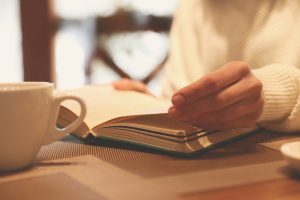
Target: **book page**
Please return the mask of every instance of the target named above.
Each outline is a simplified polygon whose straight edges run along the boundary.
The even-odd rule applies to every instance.
[[[108,121],[93,129],[93,132],[99,133],[103,127],[111,127],[136,128],[140,131],[146,130],[151,131],[158,132],[172,136],[185,137],[195,133],[196,132],[202,130],[191,125],[187,123],[181,122],[170,117],[169,117],[167,113],[154,113],[156,114],[139,115],[129,116],[117,118]]]
[[[90,129],[104,122],[118,117],[125,116],[143,114],[151,114],[158,111],[161,112],[166,112],[170,105],[169,101],[164,99],[140,93],[132,91],[119,91],[115,90],[112,86],[108,85],[94,85],[90,86],[86,86],[78,89],[66,90],[60,91],[60,92],[72,94],[82,97],[85,101],[87,105],[87,115],[84,121]],[[62,103],[63,106],[66,107],[72,111],[77,115],[80,113],[80,108],[77,102],[71,100],[67,100]]]

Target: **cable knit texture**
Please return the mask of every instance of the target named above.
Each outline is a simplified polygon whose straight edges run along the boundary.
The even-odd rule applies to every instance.
[[[171,32],[171,49],[169,59],[166,66],[166,75],[163,84],[163,95],[169,97],[177,90],[184,86],[221,67],[226,63],[230,61],[239,60],[245,61],[253,69],[253,73],[263,82],[263,93],[265,100],[265,104],[263,114],[259,121],[261,126],[271,130],[288,132],[300,130],[300,100],[299,96],[300,90],[300,42],[300,1],[292,0],[253,0],[249,1],[233,0],[182,0],[179,5],[173,24]]]

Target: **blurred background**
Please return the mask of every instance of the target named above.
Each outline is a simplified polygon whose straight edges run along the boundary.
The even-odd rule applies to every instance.
[[[147,83],[153,92],[159,93],[160,78],[163,72],[163,65],[167,57],[169,46],[169,39],[168,35],[172,20],[172,16],[176,8],[178,0],[0,0],[0,82],[27,81],[54,81],[59,89],[79,87],[85,84],[102,84],[109,83],[123,77],[127,77]]]

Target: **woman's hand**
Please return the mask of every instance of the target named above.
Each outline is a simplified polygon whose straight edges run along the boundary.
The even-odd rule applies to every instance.
[[[147,94],[151,94],[146,85],[143,83],[139,81],[136,81],[125,78],[122,79],[118,81],[113,83],[113,87],[118,90],[130,90],[139,92]]]
[[[207,129],[219,129],[240,128],[249,127],[255,124],[258,120],[262,113],[264,104],[264,99],[262,93],[262,84],[252,73],[249,67],[246,63],[237,61],[228,63],[220,69],[179,90],[173,95],[172,100],[173,105],[169,110],[170,116],[187,122],[195,126]]]

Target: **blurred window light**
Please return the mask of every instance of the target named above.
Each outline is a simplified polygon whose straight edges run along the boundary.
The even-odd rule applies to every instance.
[[[120,0],[127,3],[126,4],[134,10],[136,10],[149,15],[164,16],[168,16],[172,15],[175,9],[176,9],[177,3],[178,0]]]
[[[162,16],[168,16],[172,15],[176,7],[178,0],[56,0],[55,5],[56,11],[59,16],[65,19],[79,19],[100,16],[104,17],[114,14],[117,10],[121,8],[129,10],[134,10],[139,11],[145,14],[151,15]]]
[[[18,0],[1,0],[0,13],[0,73],[0,82],[8,82],[23,81],[23,71],[21,57],[22,59],[21,50],[21,37],[19,15],[19,9]]]
[[[102,60],[96,59],[95,59],[92,64],[91,69],[92,70],[90,79],[91,83],[96,84],[107,84],[118,80],[119,79],[120,79],[119,75],[117,75],[113,69],[109,68]]]
[[[82,86],[85,82],[85,76],[83,67],[84,65],[85,52],[80,44],[78,39],[74,33],[74,30],[64,30],[59,32],[56,36],[56,46],[55,50],[56,64],[56,77],[57,87],[61,89],[77,87]]]
[[[169,42],[167,33],[158,33],[150,31],[140,31],[142,32],[126,33],[120,33],[102,37],[99,45],[104,47],[110,54],[117,65],[132,76],[133,78],[138,79],[144,78],[147,75],[153,70],[155,66],[159,65],[165,58],[167,54],[169,46]]]
[[[117,8],[118,10],[119,0],[56,0],[55,3],[55,7],[57,15],[65,19],[78,19],[94,17],[99,16],[107,16],[111,15],[116,12]]]

